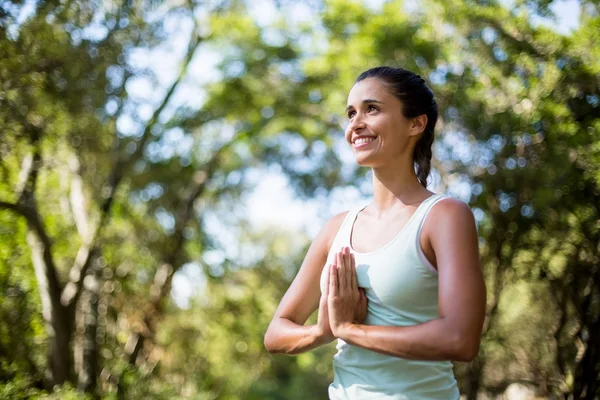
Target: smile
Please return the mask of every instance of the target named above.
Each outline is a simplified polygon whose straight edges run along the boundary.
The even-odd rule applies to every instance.
[[[367,146],[370,143],[376,140],[378,138],[376,137],[360,137],[356,139],[353,141],[354,148],[359,148]]]

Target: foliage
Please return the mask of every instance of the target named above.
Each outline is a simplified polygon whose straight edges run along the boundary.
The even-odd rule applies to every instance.
[[[326,201],[332,188],[365,187],[366,172],[344,162],[341,133],[346,95],[359,71],[386,63],[417,71],[432,84],[441,112],[434,164],[442,178],[439,188],[470,202],[479,224],[482,262],[490,294],[481,353],[473,363],[455,365],[461,391],[471,400],[479,394],[501,394],[513,382],[528,383],[539,396],[592,399],[600,395],[600,287],[600,169],[600,49],[600,11],[596,3],[583,1],[580,26],[568,36],[532,23],[532,14],[552,16],[552,1],[516,1],[510,10],[494,1],[427,1],[419,9],[407,10],[401,1],[386,1],[379,9],[356,1],[316,1],[310,18],[295,17],[295,2],[275,2],[272,21],[260,22],[250,2],[35,2],[28,6],[18,1],[0,3],[0,356],[0,398],[121,398],[278,399],[323,398],[331,378],[332,345],[295,357],[267,355],[262,345],[262,335],[279,301],[301,263],[310,238],[277,226],[261,230],[248,225],[244,200],[266,170],[284,173],[299,197]],[[173,279],[192,283],[198,292],[188,306],[176,305]],[[198,77],[197,69],[215,57],[214,79]],[[167,73],[142,60],[155,57],[171,63]]]

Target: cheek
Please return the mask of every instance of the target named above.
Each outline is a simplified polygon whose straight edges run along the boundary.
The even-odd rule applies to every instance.
[[[350,144],[351,138],[351,133],[350,129],[346,129],[345,132],[345,137],[346,141]]]
[[[386,133],[382,136],[385,136],[386,141],[395,143],[396,144],[402,144],[406,138],[404,133],[399,125],[393,123],[393,121],[387,121],[381,124],[379,128],[382,132]]]

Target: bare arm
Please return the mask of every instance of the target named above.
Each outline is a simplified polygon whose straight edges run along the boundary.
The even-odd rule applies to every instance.
[[[274,353],[296,354],[307,351],[330,342],[335,339],[329,327],[327,312],[326,296],[321,302],[320,283],[320,278],[322,270],[326,262],[330,246],[346,214],[342,213],[330,219],[313,241],[308,251],[297,275],[281,301],[265,334],[264,345],[269,352]],[[316,310],[320,303],[319,320],[315,325],[304,326],[309,316]]]
[[[351,323],[343,311],[345,291],[343,283],[349,280],[342,276],[350,270],[344,267],[330,271],[329,304],[329,313],[331,328],[335,336],[351,344],[385,354],[410,359],[471,361],[478,352],[485,311],[485,287],[478,256],[478,241],[474,219],[470,209],[465,203],[451,199],[444,199],[431,210],[429,218],[435,221],[435,229],[429,229],[427,235],[434,251],[437,262],[439,285],[438,296],[439,318],[417,325],[404,327],[388,326],[370,326]]]

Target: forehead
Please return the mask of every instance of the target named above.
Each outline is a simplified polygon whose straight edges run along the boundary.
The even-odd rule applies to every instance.
[[[355,84],[350,91],[348,98],[348,105],[351,106],[358,107],[363,100],[370,99],[382,102],[390,101],[391,99],[398,100],[389,91],[379,79],[373,78],[367,78]]]

